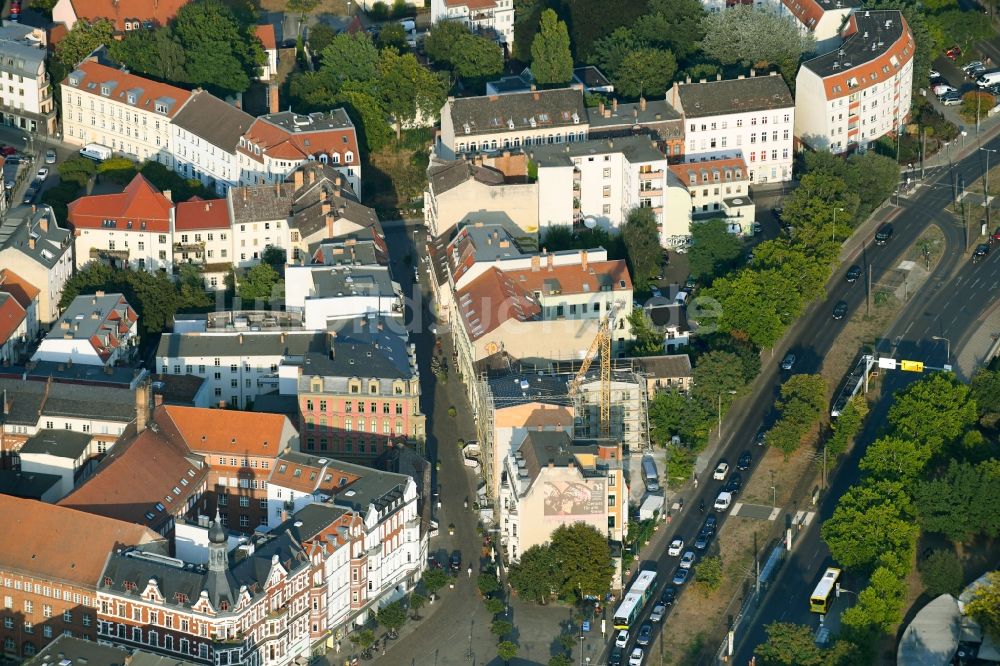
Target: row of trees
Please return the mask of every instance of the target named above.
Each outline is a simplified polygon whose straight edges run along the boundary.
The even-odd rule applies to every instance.
[[[443,77],[424,68],[412,54],[402,54],[394,48],[378,49],[366,33],[343,33],[332,38],[319,55],[319,69],[298,74],[291,79],[289,91],[295,108],[305,112],[323,110],[336,106],[344,106],[360,130],[369,151],[378,151],[390,142],[392,133],[387,117],[394,121],[396,138],[400,137],[403,126],[422,116],[434,116],[444,103],[447,88]]]
[[[122,40],[113,39],[114,25],[110,20],[78,21],[70,32],[56,45],[54,61],[58,66],[53,78],[61,78],[97,47],[103,45],[108,47],[112,58],[138,73],[166,81],[204,88],[223,96],[245,92],[267,58],[255,31],[257,18],[251,6],[235,3],[225,4],[219,0],[198,0],[182,6],[169,24],[150,30],[129,31]]]
[[[767,443],[782,451],[787,459],[799,446],[806,435],[814,431],[822,419],[827,402],[827,384],[821,375],[796,374],[789,378],[780,388],[780,395],[776,404],[780,417],[766,435]]]

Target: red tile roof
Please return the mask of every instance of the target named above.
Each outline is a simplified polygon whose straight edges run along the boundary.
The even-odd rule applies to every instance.
[[[481,10],[495,8],[498,4],[493,0],[446,0],[446,5],[449,7],[467,6],[471,10]]]
[[[508,270],[504,273],[521,288],[528,292],[538,292],[544,295],[565,294],[600,293],[603,287],[609,287],[612,292],[633,289],[625,260],[611,260],[581,264],[554,266],[550,269],[543,264],[536,270],[529,269]]]
[[[781,0],[788,12],[798,21],[810,31],[815,29],[816,25],[822,17],[825,11],[823,7],[815,0]]]
[[[50,579],[67,581],[86,587],[93,587],[99,580],[109,554],[120,547],[149,544],[161,540],[159,535],[142,526],[51,504],[0,494],[0,557],[6,570],[14,570]]]
[[[175,230],[182,231],[209,229],[229,229],[230,223],[226,199],[203,200],[194,196],[191,200],[177,204],[175,210]]]
[[[25,309],[19,304],[17,298],[12,295],[0,292],[0,345],[6,344],[10,338],[14,334],[25,319],[26,315]]]
[[[68,205],[68,221],[73,229],[107,229],[105,220],[113,220],[115,224],[114,231],[128,231],[166,233],[170,231],[170,214],[174,204],[140,174],[137,174],[121,194],[95,195],[80,198]]]
[[[334,495],[339,488],[348,486],[361,477],[356,474],[336,468],[336,462],[323,458],[317,458],[310,456],[308,463],[302,460],[303,454],[284,456],[277,460],[269,477],[269,483],[300,492],[311,494],[318,491],[325,491]],[[324,461],[321,465],[320,460]]]
[[[477,277],[465,287],[457,292],[455,299],[464,325],[468,332],[470,339],[477,340],[512,319],[527,321],[539,319],[541,312],[540,305],[529,292],[519,285],[515,279],[494,267]]]
[[[154,416],[155,423],[136,435],[134,426],[129,426],[91,478],[60,501],[58,505],[130,522],[142,524],[155,529],[164,529],[173,521],[173,516],[184,515],[189,498],[199,495],[204,489],[208,468],[198,456],[193,455],[170,420],[163,417],[163,407],[159,407]],[[241,419],[230,419],[235,423]]]
[[[276,50],[276,40],[274,26],[268,23],[269,24],[256,25],[256,36],[261,42],[265,50]]]
[[[245,134],[246,145],[241,145],[237,150],[259,162],[263,162],[264,155],[272,158],[292,161],[307,160],[310,156],[331,155],[335,154],[339,156],[339,163],[332,166],[360,166],[356,132],[353,128],[333,129],[293,133],[262,118],[257,118]],[[251,146],[260,145],[263,154],[257,155]],[[349,150],[352,154],[352,161],[347,163],[345,155]]]
[[[109,98],[121,103],[127,103],[126,90],[142,90],[133,106],[151,112],[155,111],[155,100],[168,99],[173,101],[164,117],[172,118],[184,105],[192,95],[191,92],[165,83],[161,83],[91,61],[84,61],[74,71],[82,71],[85,77],[74,87],[95,96],[100,96],[100,85],[112,82],[117,83]],[[69,77],[62,82],[69,86]],[[96,85],[92,90],[88,85],[92,83]]]
[[[172,405],[161,407],[158,413],[170,421],[190,450],[204,454],[215,454],[219,453],[277,458],[286,445],[282,438],[289,420],[284,416],[279,414],[240,412],[237,418],[230,411]]]
[[[9,269],[2,269],[0,272],[0,292],[5,292],[13,295],[24,309],[28,310],[32,302],[40,293],[39,289]]]
[[[673,164],[668,166],[669,170],[678,178],[685,187],[723,182],[738,182],[747,180],[749,176],[745,160],[741,157],[735,158],[724,158],[685,163]],[[719,181],[714,181],[714,172],[719,172]],[[707,182],[702,179],[705,174],[709,178]]]
[[[104,18],[112,21],[117,31],[125,31],[124,21],[152,21],[159,25],[166,25],[169,20],[175,17],[179,9],[187,4],[188,0],[129,0],[125,3],[118,0],[72,0],[73,11],[77,18],[92,21],[99,18]]]

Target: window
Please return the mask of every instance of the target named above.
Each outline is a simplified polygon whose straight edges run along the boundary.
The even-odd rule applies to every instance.
[[[240,496],[239,499],[239,506],[244,508],[249,507],[249,497],[247,496]]]
[[[603,197],[604,198],[610,198],[611,196],[611,187],[609,186],[604,186],[602,191]]]
[[[33,602],[30,600],[24,600],[24,610],[25,614],[33,614]]]

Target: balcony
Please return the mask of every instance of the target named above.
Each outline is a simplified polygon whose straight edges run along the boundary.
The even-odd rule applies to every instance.
[[[659,171],[639,172],[639,180],[641,181],[662,180],[663,176],[663,170],[657,170]]]
[[[127,249],[120,250],[99,248],[91,248],[89,254],[91,259],[113,259],[127,261],[129,258],[129,250]]]
[[[645,198],[646,197],[663,197],[663,189],[640,189],[640,196]]]

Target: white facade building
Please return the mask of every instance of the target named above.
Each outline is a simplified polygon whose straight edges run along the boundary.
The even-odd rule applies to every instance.
[[[746,164],[740,156],[735,158],[710,160],[670,165],[669,169],[675,183],[673,189],[680,189],[687,197],[687,208],[691,220],[696,221],[700,218],[721,217],[729,223],[730,232],[743,235],[752,233],[755,216],[755,207],[750,195],[750,184]],[[681,214],[680,210],[672,209],[674,213]],[[684,198],[678,194],[677,201]]]
[[[0,222],[0,266],[10,269],[39,290],[38,305],[38,319],[41,324],[48,325],[60,315],[58,305],[65,283],[72,274],[74,266],[73,237],[71,232],[57,224],[51,207],[43,206],[19,206],[9,210]]]
[[[173,159],[173,168],[180,176],[199,180],[207,187],[214,187],[219,196],[224,196],[229,188],[240,183],[240,169],[237,149],[240,139],[254,122],[252,116],[203,90],[198,90],[191,94],[190,99],[176,115],[171,123],[170,152]]]
[[[138,315],[121,293],[106,294],[99,291],[93,295],[82,295],[75,298],[32,356],[32,360],[38,362],[45,361],[103,366],[112,366],[120,362],[128,361],[138,345]]]
[[[681,114],[685,129],[685,162],[716,159],[744,157],[752,183],[782,182],[791,180],[794,155],[795,101],[781,76],[775,73],[765,76],[742,77],[738,79],[677,83],[667,93],[667,102]]]
[[[393,316],[402,312],[402,292],[399,284],[393,280],[388,268],[383,266],[287,266],[285,273],[285,305],[287,310],[303,312],[304,327],[309,330],[326,331],[328,322],[374,314]]]
[[[513,44],[515,10],[514,9],[514,0],[431,0],[431,22],[436,23],[443,20],[459,20],[475,32],[494,33],[499,43]]]
[[[55,112],[53,91],[45,63],[46,51],[34,28],[8,22],[0,30],[0,76],[3,80],[0,90],[0,112],[3,124],[20,128],[33,133],[50,134],[55,131]]]
[[[878,138],[900,130],[908,119],[912,99],[913,63],[916,49],[913,36],[901,12],[897,10],[860,10],[851,15],[844,33],[844,40],[838,49],[803,63],[796,78],[795,136],[812,149],[842,153],[856,149],[865,150]]]

